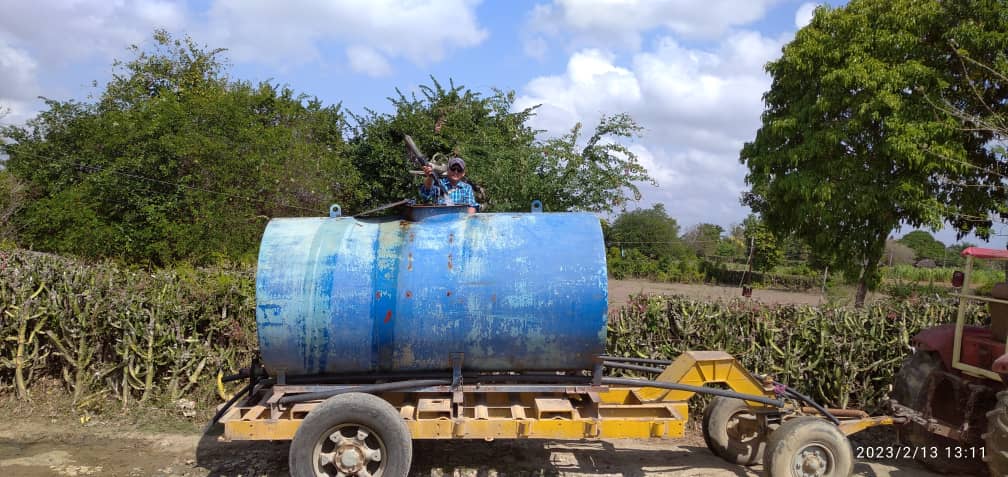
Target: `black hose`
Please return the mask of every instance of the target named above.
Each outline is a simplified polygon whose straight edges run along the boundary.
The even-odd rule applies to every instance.
[[[662,365],[667,365],[672,364],[673,361],[669,360],[654,359],[625,357],[603,355],[599,357],[606,361],[613,362],[621,362],[640,363]]]
[[[648,387],[693,392],[699,394],[706,394],[740,399],[753,402],[757,402],[779,408],[785,405],[784,401],[767,398],[762,396],[748,395],[732,391],[715,388],[687,385],[676,383],[669,383],[638,379],[603,377],[602,384],[629,386]]]
[[[286,384],[333,384],[364,383],[385,380],[397,381],[423,379],[450,379],[452,374],[444,372],[437,372],[433,373],[386,373],[331,375],[299,376],[286,376]],[[573,382],[588,381],[592,378],[585,376],[578,376],[544,373],[496,374],[467,372],[462,375],[464,380],[471,383],[512,381],[517,382],[533,382],[538,381],[548,383],[552,381],[568,383]]]
[[[829,412],[822,406],[817,403],[809,397],[798,392],[789,386],[778,383],[774,383],[781,386],[785,389],[786,393],[794,398],[804,402],[808,404],[826,417],[836,425],[840,425],[839,419]]]
[[[447,385],[451,385],[451,380],[437,379],[428,379],[426,380],[415,380],[356,386],[352,387],[342,387],[338,389],[311,393],[305,393],[282,397],[278,402],[282,405],[285,405],[318,400],[324,400],[337,395],[349,392],[374,393],[394,391],[407,391],[413,389],[432,386]]]
[[[666,369],[661,368],[631,364],[614,362],[608,361],[603,361],[603,366],[620,369],[625,369],[629,370],[646,372],[651,373],[662,373]]]
[[[219,420],[234,404],[240,398],[245,394],[249,392],[252,387],[251,383],[247,384],[228,400],[224,405],[214,416],[211,421],[209,426],[211,427],[217,424]]]
[[[450,379],[451,373],[439,372],[441,373],[389,373],[330,375],[324,375],[286,376],[286,384],[343,384],[350,383],[371,382],[383,380],[397,380],[434,379]]]
[[[222,377],[222,382],[226,383],[229,382],[236,381],[250,377],[248,370],[243,370],[239,372],[239,373]]]

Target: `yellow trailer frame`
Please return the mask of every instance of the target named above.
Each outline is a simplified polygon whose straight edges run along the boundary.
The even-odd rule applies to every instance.
[[[569,385],[546,386],[536,385],[477,385],[435,386],[408,392],[385,392],[376,394],[392,405],[404,420],[413,439],[522,439],[674,438],[682,436],[689,417],[689,400],[697,391],[643,386]],[[245,404],[228,409],[218,421],[224,425],[224,440],[292,440],[305,417],[320,404],[320,400],[283,405],[280,400],[286,396],[315,392],[323,387],[310,385],[275,385],[252,391]],[[756,398],[776,398],[773,380],[763,381],[750,374],[729,354],[718,351],[690,351],[681,355],[664,369],[654,382],[695,386],[722,385],[737,393]],[[848,435],[873,426],[894,424],[893,417],[873,417],[857,412],[837,412],[841,432]],[[757,402],[747,401],[754,415],[761,416],[754,425],[765,427],[769,420],[817,412],[800,406],[778,408]]]

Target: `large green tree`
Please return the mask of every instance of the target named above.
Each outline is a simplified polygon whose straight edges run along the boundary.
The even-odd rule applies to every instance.
[[[960,121],[935,109],[935,98],[944,98],[968,111],[1004,107],[1008,92],[1002,83],[973,84],[984,91],[976,98],[957,59],[962,50],[988,64],[1003,59],[1008,46],[1008,3],[994,0],[943,1],[939,0],[854,0],[841,8],[818,7],[812,20],[783,50],[783,57],[766,65],[772,77],[771,89],[764,96],[766,107],[757,137],[742,148],[741,161],[750,169],[746,179],[752,189],[742,198],[780,235],[795,234],[810,245],[815,253],[860,282],[856,302],[861,305],[868,290],[878,285],[878,265],[888,235],[901,224],[939,228],[947,220],[962,234],[972,231],[983,237],[989,236],[992,216],[1005,216],[1006,191],[1002,179],[1008,168],[988,146],[992,133],[962,126]]]
[[[668,216],[663,204],[659,203],[648,209],[639,209],[622,213],[615,220],[609,230],[609,245],[619,247],[623,249],[636,249],[651,259],[670,259],[677,256],[682,256],[688,250],[679,237],[679,227],[677,221],[673,218]]]
[[[709,223],[701,223],[692,227],[685,233],[681,237],[682,241],[700,257],[707,257],[715,255],[719,248],[724,230],[721,226]]]
[[[551,139],[527,125],[536,108],[515,111],[514,93],[496,90],[488,97],[451,82],[447,87],[432,78],[432,85],[421,85],[418,94],[407,95],[397,90],[397,96],[390,99],[395,113],[368,112],[358,116],[351,132],[350,149],[353,161],[362,174],[369,208],[416,196],[420,179],[407,172],[419,168],[407,160],[403,139],[408,133],[425,154],[460,154],[467,163],[467,179],[485,190],[482,211],[527,211],[534,199],[542,200],[545,210],[562,211],[573,210],[610,211],[640,196],[635,183],[651,180],[635,156],[622,142],[636,135],[641,128],[627,115],[603,116],[591,135],[584,138],[581,124],[574,125],[570,133]]]
[[[25,125],[0,128],[8,156],[7,169],[27,186],[30,201],[16,216],[21,244],[35,249],[97,257],[116,257],[132,262],[160,265],[181,260],[204,263],[222,258],[252,260],[265,222],[275,216],[324,215],[330,202],[359,203],[358,175],[344,153],[344,117],[338,106],[323,106],[321,102],[266,83],[253,84],[228,79],[220,50],[203,49],[188,39],[178,40],[158,31],[149,50],[133,47],[133,59],[117,63],[114,76],[94,103],[47,100],[48,108]]]
[[[915,230],[905,235],[899,239],[899,243],[907,246],[914,250],[916,260],[929,259],[939,262],[943,259],[947,252],[944,244],[933,237],[930,233],[920,230]]]

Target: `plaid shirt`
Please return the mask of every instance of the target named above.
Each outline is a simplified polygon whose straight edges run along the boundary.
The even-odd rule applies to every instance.
[[[450,181],[446,178],[441,178],[442,183],[448,191],[451,199],[455,205],[468,205],[479,209],[479,204],[476,202],[473,190],[470,184],[460,181],[452,188]],[[422,183],[419,188],[420,195],[426,200],[432,200],[436,198],[436,204],[445,205],[445,199],[442,195],[441,190],[435,187],[426,188]]]

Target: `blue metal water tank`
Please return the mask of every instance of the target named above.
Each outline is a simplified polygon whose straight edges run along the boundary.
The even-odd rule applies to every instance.
[[[396,218],[287,218],[270,220],[261,242],[256,281],[256,314],[261,358],[268,371],[289,376],[394,371],[430,371],[451,369],[451,353],[464,353],[463,369],[477,371],[527,371],[592,369],[593,358],[604,352],[607,308],[607,280],[604,244],[599,220],[589,213],[501,213],[468,215],[456,208],[416,209],[417,221]]]

